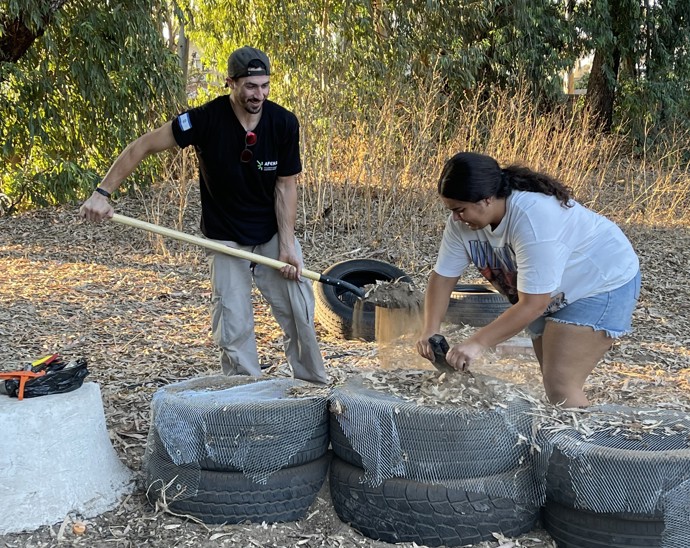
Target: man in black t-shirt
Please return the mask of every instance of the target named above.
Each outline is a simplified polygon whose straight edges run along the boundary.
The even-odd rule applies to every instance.
[[[261,375],[255,339],[251,289],[253,280],[270,305],[274,316],[283,330],[285,352],[295,377],[313,382],[326,383],[327,379],[313,323],[314,298],[311,284],[301,278],[302,253],[294,234],[297,204],[296,178],[301,171],[298,120],[294,114],[269,100],[270,63],[266,54],[257,49],[246,46],[233,52],[228,61],[228,76],[226,84],[232,92],[181,114],[171,121],[130,143],[113,164],[97,189],[82,206],[79,214],[88,220],[97,221],[112,217],[114,211],[107,198],[146,156],[174,147],[194,146],[199,162],[199,180],[202,206],[201,229],[206,237],[233,247],[282,261],[287,265],[279,270],[220,253],[209,253],[212,288],[212,328],[214,340],[221,348],[221,367],[226,374]]]

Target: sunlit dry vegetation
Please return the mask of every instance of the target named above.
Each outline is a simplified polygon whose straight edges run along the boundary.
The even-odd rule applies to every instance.
[[[690,191],[687,136],[681,133],[666,141],[665,149],[648,152],[644,146],[635,151],[624,136],[588,133],[589,113],[574,104],[568,103],[549,111],[541,111],[526,93],[518,94],[480,90],[475,96],[461,99],[456,106],[450,97],[428,91],[433,85],[420,84],[416,96],[410,97],[394,87],[380,107],[355,124],[333,118],[327,135],[322,138],[326,145],[325,154],[312,154],[309,141],[305,147],[304,201],[308,209],[316,214],[315,222],[330,212],[330,222],[325,223],[334,234],[341,230],[359,231],[362,237],[404,232],[413,238],[419,217],[433,210],[437,179],[444,161],[457,151],[470,150],[492,155],[503,165],[518,163],[552,174],[571,187],[580,202],[621,222],[685,224]]]

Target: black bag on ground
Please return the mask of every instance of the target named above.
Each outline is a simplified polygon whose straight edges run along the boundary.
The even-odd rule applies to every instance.
[[[89,373],[86,360],[82,358],[70,362],[66,365],[62,362],[55,362],[45,368],[46,374],[42,376],[33,378],[25,382],[23,398],[28,398],[46,395],[64,393],[70,392],[77,389],[82,386],[84,379]],[[11,397],[18,397],[20,381],[13,379],[9,379],[5,381],[5,387],[7,394]]]

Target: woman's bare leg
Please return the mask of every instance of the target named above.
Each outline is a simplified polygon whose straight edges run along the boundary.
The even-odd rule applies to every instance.
[[[542,336],[532,339],[532,345],[541,370],[543,374],[543,355],[542,342],[543,338]]]
[[[614,342],[604,331],[595,331],[589,327],[547,321],[542,338],[542,355],[541,364],[544,386],[548,399],[555,404],[562,404],[568,407],[584,407],[590,403],[582,389],[588,376]]]

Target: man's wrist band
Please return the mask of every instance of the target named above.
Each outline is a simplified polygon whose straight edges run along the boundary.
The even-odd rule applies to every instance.
[[[100,187],[96,187],[95,189],[95,193],[96,192],[106,197],[106,198],[110,198],[111,197],[111,193],[107,191]]]

